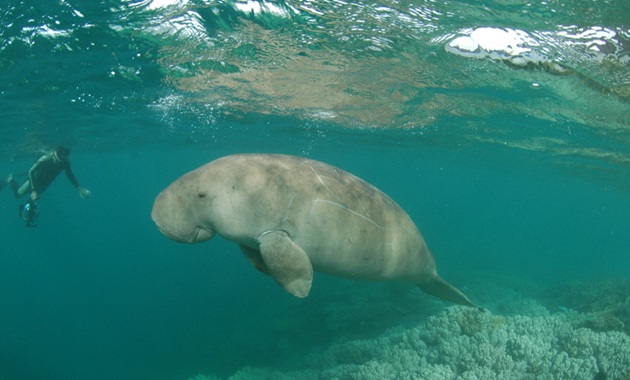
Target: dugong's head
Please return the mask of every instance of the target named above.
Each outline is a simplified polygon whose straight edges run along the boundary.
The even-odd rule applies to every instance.
[[[160,231],[166,236],[178,242],[191,243],[203,242],[212,238],[215,233],[207,220],[207,215],[209,208],[208,192],[203,188],[203,172],[193,171],[181,177],[166,188],[155,199],[151,215],[152,219]]]

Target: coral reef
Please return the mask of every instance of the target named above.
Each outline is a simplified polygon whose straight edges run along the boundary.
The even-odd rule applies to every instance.
[[[579,321],[579,326],[602,332],[609,331],[621,331],[630,335],[630,279],[607,279],[602,281],[576,282],[564,287],[554,289],[551,293],[556,294],[553,301],[557,307],[572,309],[584,313],[584,318]]]
[[[573,313],[566,313],[543,317],[531,317],[523,316],[505,317],[454,306],[428,319],[426,323],[410,328],[393,329],[377,339],[351,340],[334,344],[316,358],[307,359],[299,366],[306,369],[285,371],[269,368],[243,368],[229,378],[230,380],[263,379],[411,379],[445,380],[450,379],[554,379],[630,379],[630,337],[621,332],[597,332],[589,329],[573,327]]]
[[[565,379],[578,380],[630,380],[630,337],[622,327],[627,325],[620,310],[627,302],[627,294],[624,283],[615,282],[568,288],[562,299],[575,301],[567,306],[555,307],[556,313],[550,313],[539,301],[511,289],[496,290],[486,289],[486,296],[494,300],[490,312],[458,306],[450,306],[430,316],[417,318],[414,322],[389,327],[370,337],[342,336],[336,341],[322,348],[310,348],[311,352],[293,356],[290,364],[266,368],[245,367],[230,376],[228,380],[263,379],[286,380],[290,379],[345,380],[423,379],[430,380],[472,379],[551,380]],[[338,310],[333,319],[335,332],[341,324]],[[359,302],[350,304],[351,310],[358,309]],[[605,313],[617,322],[606,322]]]

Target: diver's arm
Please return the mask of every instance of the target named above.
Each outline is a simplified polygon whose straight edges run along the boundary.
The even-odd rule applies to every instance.
[[[65,167],[65,171],[66,175],[75,188],[80,188],[79,182],[78,181],[71,168],[69,162]]]
[[[66,175],[75,188],[79,191],[80,196],[83,198],[90,197],[91,193],[88,189],[81,187],[76,177],[73,172],[69,163],[65,166],[65,171]]]

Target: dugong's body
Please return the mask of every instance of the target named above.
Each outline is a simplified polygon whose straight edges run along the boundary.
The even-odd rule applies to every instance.
[[[373,186],[351,174],[325,163],[295,156],[262,154],[245,154],[222,157],[180,177],[157,196],[152,211],[152,218],[162,233],[176,241],[191,243],[209,240],[216,234],[237,243],[256,268],[272,277],[288,292],[299,297],[306,297],[310,290],[314,270],[346,278],[376,281],[402,280],[414,283],[429,293],[449,301],[470,306],[474,306],[465,295],[442,279],[437,273],[433,257],[427,247],[420,232],[408,215],[388,196]]]

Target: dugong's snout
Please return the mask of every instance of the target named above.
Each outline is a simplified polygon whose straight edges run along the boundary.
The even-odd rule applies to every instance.
[[[193,240],[190,242],[194,243],[198,243],[202,242],[207,241],[213,238],[215,233],[212,231],[207,229],[200,226],[196,226],[196,228]]]
[[[183,243],[197,243],[209,240],[214,236],[215,232],[211,229],[197,222],[194,213],[187,212],[187,208],[180,198],[175,195],[167,188],[156,197],[151,213],[151,217],[159,231],[164,235],[173,240]]]
[[[187,234],[174,234],[163,228],[158,224],[156,222],[156,226],[161,233],[167,237],[178,242],[183,243],[198,243],[210,240],[214,236],[214,232],[203,228],[198,226],[195,227],[191,233]]]

